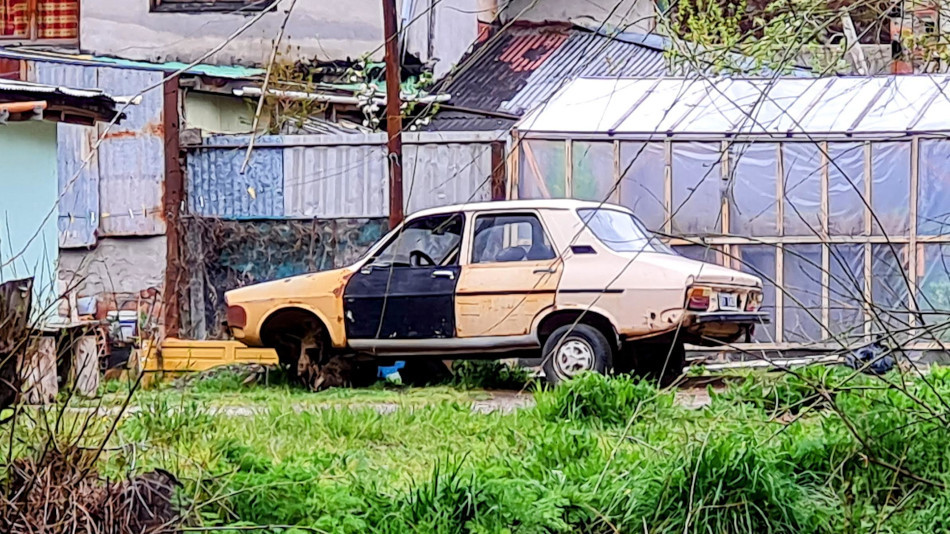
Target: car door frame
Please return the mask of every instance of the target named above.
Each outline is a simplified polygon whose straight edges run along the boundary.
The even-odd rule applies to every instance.
[[[537,316],[554,307],[564,263],[562,251],[541,210],[526,208],[508,208],[480,210],[469,214],[466,230],[466,251],[456,295],[456,327],[459,339],[476,341],[490,345],[505,345],[524,348],[536,348],[540,345],[532,329]],[[554,254],[553,259],[504,262],[474,263],[475,226],[479,217],[527,216],[537,219]],[[508,271],[509,275],[517,269],[524,271],[516,277],[504,278],[492,288],[485,284]],[[491,315],[500,313],[502,317],[485,320],[485,314]]]
[[[342,300],[344,326],[349,346],[357,350],[377,353],[393,351],[413,351],[422,349],[433,341],[450,340],[455,337],[455,289],[459,279],[466,248],[467,225],[471,215],[463,211],[433,213],[407,219],[401,226],[391,232],[360,261],[353,266],[354,271],[343,287]],[[378,281],[365,278],[374,274],[370,264],[378,255],[400,237],[407,226],[422,219],[447,216],[459,216],[463,219],[459,245],[459,258],[455,265],[448,266],[410,267],[395,267],[375,271],[381,275],[386,274],[387,293],[382,296],[374,294],[378,289]],[[387,316],[386,309],[391,305],[401,308],[411,307],[414,301],[424,309],[431,309],[431,302],[419,303],[418,300],[428,298],[424,293],[426,287],[442,289],[442,293],[436,292],[433,298],[448,297],[448,302],[440,303],[446,307],[444,315],[450,320],[442,333],[432,329],[417,336],[410,335],[411,330],[391,338],[393,324],[383,324],[387,319],[399,316],[399,312]],[[365,331],[354,332],[351,328],[351,322],[357,320],[353,312],[372,317],[379,305],[373,301],[382,299],[382,306],[379,310],[377,334],[369,337]],[[392,277],[414,275],[403,281],[406,285],[402,290],[406,293],[401,295],[400,290],[392,292]],[[357,311],[351,303],[355,299],[370,301],[365,309]],[[451,288],[445,292],[447,284],[451,280]],[[438,284],[431,284],[431,280],[439,280]]]

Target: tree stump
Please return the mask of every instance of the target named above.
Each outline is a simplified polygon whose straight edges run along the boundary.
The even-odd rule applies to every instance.
[[[76,394],[86,397],[93,397],[97,395],[100,381],[99,364],[99,352],[96,337],[88,334],[77,339],[73,346],[73,362],[70,382]]]
[[[58,392],[56,356],[56,339],[51,336],[43,336],[30,346],[21,358],[20,369],[23,385],[23,392],[26,403],[31,404],[48,404],[54,401]]]

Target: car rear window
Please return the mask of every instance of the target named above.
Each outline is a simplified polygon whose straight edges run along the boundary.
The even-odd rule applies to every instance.
[[[667,254],[673,254],[673,251],[654,234],[646,229],[633,215],[618,210],[595,208],[578,209],[578,214],[594,235],[605,245],[612,250],[618,252],[651,252]]]

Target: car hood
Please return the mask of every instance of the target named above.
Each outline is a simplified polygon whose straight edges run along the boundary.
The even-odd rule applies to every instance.
[[[225,300],[228,305],[258,301],[284,298],[293,300],[332,293],[341,295],[346,280],[351,271],[347,268],[301,275],[260,283],[229,291],[225,293]]]
[[[674,273],[678,277],[682,277],[688,284],[691,277],[694,282],[700,283],[762,287],[762,280],[756,276],[736,270],[713,264],[699,261],[672,254],[650,253],[626,253],[625,256],[639,262],[650,263],[668,272]]]

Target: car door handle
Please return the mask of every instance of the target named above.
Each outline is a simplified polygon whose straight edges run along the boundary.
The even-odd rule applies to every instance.
[[[436,270],[431,273],[432,278],[446,278],[454,281],[455,276],[454,272],[449,270]]]
[[[551,274],[556,273],[556,268],[554,267],[549,267],[551,268],[547,268],[537,269],[533,270],[533,274]]]

